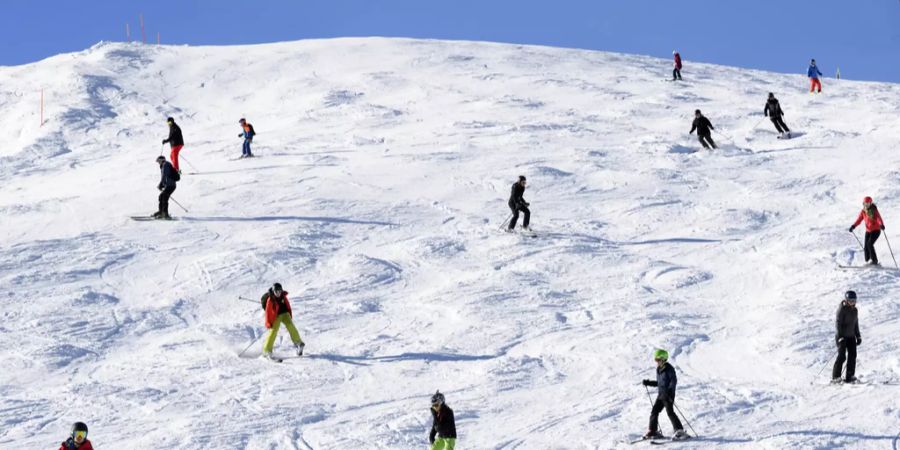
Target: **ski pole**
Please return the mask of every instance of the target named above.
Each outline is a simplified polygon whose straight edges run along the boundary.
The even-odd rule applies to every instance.
[[[239,296],[238,299],[243,301],[250,302],[256,304],[259,303],[255,300],[241,296]]]
[[[164,142],[162,145],[161,143],[161,147],[160,156],[163,156],[164,150],[164,144],[165,146]]]
[[[512,212],[504,221],[500,226],[499,229],[502,230],[504,230],[503,229],[511,219],[513,216]]]
[[[884,232],[885,237],[887,245],[888,245],[892,258],[895,263],[895,267],[897,267],[899,271],[900,269],[900,265],[898,265],[891,248],[887,234]]]
[[[648,400],[650,401],[651,407],[651,412],[655,404],[653,403],[652,397],[649,391],[649,389],[645,384],[645,389],[648,396]],[[658,430],[661,435],[662,433],[662,429],[661,424],[657,423]]]
[[[258,335],[244,350],[242,350],[238,355],[239,357],[243,356],[243,354],[260,339],[265,333]]]
[[[717,132],[716,133],[721,135],[729,140],[733,142],[734,140],[732,137],[715,129],[713,130]]]
[[[170,201],[171,200],[182,209],[187,213],[188,212],[190,212],[178,202],[174,197],[170,197]]]
[[[699,436],[694,429],[681,410],[678,406],[673,399],[673,405],[678,411],[682,418],[694,434],[694,437],[699,437]]]
[[[179,160],[183,160],[185,162],[196,172],[200,172],[198,169],[185,158],[184,157],[179,155]]]
[[[865,251],[865,249],[862,243],[858,238],[858,236],[854,233],[856,232],[851,231],[851,233],[856,239],[860,246],[863,251]]]
[[[835,350],[835,352],[832,357],[828,360],[826,360],[826,362],[822,367],[818,373],[817,373],[815,378],[817,379],[821,374],[822,371],[827,367],[830,360],[835,358],[836,357],[839,350]]]

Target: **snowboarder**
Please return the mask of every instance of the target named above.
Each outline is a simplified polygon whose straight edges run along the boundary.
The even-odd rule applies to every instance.
[[[169,136],[161,142],[164,144],[169,143],[171,148],[170,158],[174,169],[180,173],[179,164],[179,154],[183,147],[184,143],[181,129],[180,128],[172,117],[167,117],[167,123],[169,127]]]
[[[261,302],[262,306],[265,311],[265,325],[270,331],[264,343],[262,357],[269,359],[273,359],[272,354],[278,330],[282,324],[286,327],[289,333],[296,350],[298,356],[302,356],[305,345],[292,321],[292,311],[288,296],[288,292],[284,291],[280,283],[274,283],[272,287],[261,297]]]
[[[523,195],[526,188],[526,176],[520,175],[517,182],[512,185],[510,197],[508,201],[508,205],[512,212],[512,216],[507,231],[512,232],[515,228],[519,215],[519,211],[523,212],[524,216],[522,225],[524,230],[529,230],[530,216],[529,203],[524,200]]]
[[[772,92],[770,92],[764,110],[764,115],[770,118],[776,129],[782,136],[786,135],[789,139],[790,135],[790,130],[784,122],[782,118],[784,114],[779,102]]]
[[[443,394],[438,391],[431,397],[432,406],[430,410],[433,418],[433,422],[429,437],[429,441],[432,445],[431,450],[453,450],[455,446],[457,435],[453,410],[445,404],[445,399]]]
[[[718,148],[711,137],[711,130],[715,128],[706,117],[702,115],[701,111],[698,108],[695,112],[695,118],[692,124],[692,128],[689,133],[690,135],[696,130],[698,134],[698,139],[705,149],[709,149],[710,145],[714,149]]]
[[[159,156],[156,160],[160,167],[161,175],[161,179],[157,187],[160,192],[159,197],[159,207],[158,211],[150,216],[156,219],[163,219],[168,220],[172,219],[168,212],[169,200],[172,194],[176,189],[180,176],[171,163],[167,162],[164,156]]]
[[[863,208],[860,212],[856,220],[850,228],[850,232],[853,233],[856,226],[857,226],[865,219],[866,230],[864,240],[864,255],[866,263],[873,265],[879,265],[877,255],[875,251],[874,244],[880,236],[881,231],[885,230],[885,226],[878,210],[871,197],[866,196],[863,201]]]
[[[242,154],[241,158],[253,157],[250,146],[255,135],[255,132],[251,123],[246,122],[245,118],[241,118],[238,123],[243,127],[243,132],[238,135],[238,137],[243,137],[244,139],[243,145]]]
[[[82,422],[77,422],[73,425],[70,437],[61,444],[60,450],[93,450],[91,442],[87,439],[88,429],[87,425]]]
[[[673,76],[672,81],[678,80],[682,80],[681,74],[682,62],[680,55],[677,51],[673,50],[674,62]]]
[[[832,383],[836,384],[841,382],[852,383],[856,381],[855,372],[857,349],[862,341],[858,323],[858,312],[856,307],[857,295],[853,290],[845,292],[844,299],[837,310],[836,321],[836,332],[835,339],[837,347],[837,358],[834,364],[832,374]],[[847,364],[845,379],[841,378],[842,371],[845,360]]]
[[[818,76],[824,76],[817,67],[815,59],[812,59],[809,66],[808,71],[808,76],[810,80],[810,93],[813,93],[817,88],[817,93],[821,93],[822,87]]]
[[[658,415],[664,408],[674,428],[674,439],[683,439],[689,437],[683,429],[682,424],[674,410],[674,405],[677,381],[675,369],[667,362],[668,352],[662,349],[656,349],[652,355],[657,365],[656,372],[657,377],[656,381],[646,379],[641,383],[645,386],[653,386],[658,388],[658,394],[655,402],[652,406],[648,432],[644,435],[644,439],[653,439],[664,438],[658,427]]]

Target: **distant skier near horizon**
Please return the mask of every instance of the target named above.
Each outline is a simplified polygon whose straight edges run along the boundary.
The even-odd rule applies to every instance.
[[[172,219],[168,212],[169,201],[170,197],[177,187],[177,183],[180,179],[180,176],[171,163],[167,162],[164,156],[159,156],[156,160],[160,167],[161,177],[160,181],[157,187],[160,192],[158,200],[159,202],[158,211],[150,216],[156,219],[163,219],[168,220]]]
[[[253,126],[244,118],[239,119],[239,123],[242,127],[243,131],[237,136],[244,138],[241,158],[246,158],[254,156],[251,151],[251,145],[255,132]]]
[[[292,309],[288,297],[288,292],[283,290],[281,283],[274,283],[272,287],[261,297],[261,303],[262,307],[265,311],[265,325],[270,331],[264,343],[262,357],[270,360],[275,359],[272,353],[279,328],[283,324],[287,329],[296,350],[297,356],[302,356],[305,345],[298,332],[292,320]]]
[[[677,51],[673,50],[674,63],[673,76],[671,81],[682,80],[681,74],[682,64],[682,60],[680,55]]]
[[[810,93],[813,93],[817,88],[817,93],[821,93],[822,87],[819,77],[824,75],[818,70],[815,59],[811,59],[807,74],[810,80]]]
[[[429,436],[429,441],[431,445],[431,450],[454,450],[457,437],[454,414],[452,409],[446,405],[444,395],[438,391],[431,397],[431,412],[433,419],[431,430]]]
[[[770,92],[764,109],[764,115],[770,118],[776,129],[781,135],[790,138],[790,130],[784,122],[783,119],[784,113],[779,102],[773,93]]]
[[[179,162],[179,152],[183,149],[184,143],[181,129],[175,122],[174,118],[168,116],[167,123],[169,127],[169,136],[161,142],[164,144],[169,143],[171,148],[170,159],[175,170],[180,173]]]
[[[855,371],[857,348],[862,341],[858,323],[858,312],[856,307],[857,297],[856,291],[848,290],[836,313],[836,332],[835,339],[837,347],[837,357],[833,367],[831,383],[837,384],[842,382],[849,383],[856,383]],[[843,365],[846,360],[846,373],[843,379],[841,377]]]
[[[852,234],[857,226],[865,219],[864,255],[865,263],[873,265],[879,265],[877,255],[875,251],[874,245],[880,236],[881,232],[886,229],[882,218],[878,210],[871,197],[866,196],[863,201],[863,207],[854,223],[849,229]]]
[[[681,422],[674,410],[674,405],[677,383],[677,376],[675,370],[668,362],[668,354],[666,350],[658,349],[653,352],[653,357],[656,364],[656,381],[645,379],[641,382],[645,386],[658,387],[658,395],[652,407],[649,423],[649,428],[643,439],[658,439],[666,437],[659,431],[658,418],[661,411],[665,409],[674,429],[673,439],[684,439],[690,437],[684,430]]]
[[[702,115],[701,110],[697,109],[695,112],[695,118],[692,123],[692,127],[689,134],[692,134],[696,129],[699,141],[705,149],[709,149],[710,145],[714,149],[718,148],[711,137],[711,130],[715,128],[708,119]]]
[[[93,450],[91,442],[87,439],[88,429],[87,425],[82,422],[75,422],[72,427],[71,433],[69,438],[61,444],[60,450]]]
[[[522,224],[523,230],[529,230],[530,218],[530,211],[527,206],[531,206],[523,197],[527,182],[525,175],[520,175],[517,182],[512,185],[510,197],[508,201],[508,205],[512,212],[512,216],[507,231],[512,232],[515,228],[519,215],[520,210],[524,215]]]

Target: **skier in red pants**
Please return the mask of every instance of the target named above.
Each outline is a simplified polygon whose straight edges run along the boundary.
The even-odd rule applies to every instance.
[[[166,120],[169,126],[169,137],[161,142],[164,144],[169,143],[171,148],[170,160],[174,169],[180,173],[179,162],[178,156],[184,145],[182,133],[180,128],[172,117],[170,117]]]

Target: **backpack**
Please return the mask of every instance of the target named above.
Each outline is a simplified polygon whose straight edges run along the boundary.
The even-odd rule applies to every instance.
[[[270,292],[266,292],[261,298],[261,306],[264,311],[266,309],[266,305],[270,295]]]
[[[253,125],[248,123],[247,126],[248,124],[249,131],[252,136],[255,136],[256,134],[255,130],[254,129]]]
[[[172,172],[172,177],[176,182],[180,181],[180,174],[178,171],[174,170]]]

